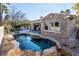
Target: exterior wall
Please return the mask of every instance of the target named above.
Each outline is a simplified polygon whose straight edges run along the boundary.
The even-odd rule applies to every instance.
[[[51,13],[46,16],[41,18],[42,18],[36,21],[33,21],[33,23],[38,23],[39,22],[41,24],[41,34],[51,38],[50,37],[56,39],[58,42],[62,44],[66,44],[69,45],[72,40],[74,42],[75,39],[75,36],[76,36],[76,30],[73,32],[73,30],[76,28],[76,21],[75,18],[73,20],[68,19],[68,17],[67,17],[68,15],[66,14]],[[52,30],[50,29],[49,30],[46,30],[44,29],[45,27],[44,23],[51,23],[52,21],[54,24],[55,22],[59,22],[60,24],[59,26],[61,26],[59,27],[60,29],[59,31],[53,31],[55,29],[54,27],[51,27],[52,28]],[[54,25],[55,26],[55,24]],[[50,27],[50,26],[49,26]],[[73,33],[73,34],[72,33]],[[72,35],[71,34],[72,34]],[[71,36],[71,37],[70,37]],[[72,45],[72,44],[71,44]]]
[[[76,35],[77,31],[76,22],[75,16],[73,20],[67,20],[68,23],[67,26],[68,35],[69,39],[68,38],[69,42],[69,44],[70,42],[73,47],[76,43]]]
[[[4,26],[0,26],[0,45],[1,47],[1,43],[4,36]]]
[[[57,40],[58,42],[63,43],[67,43],[68,39],[67,24],[67,19],[65,17],[67,16],[64,14],[54,14],[52,13],[46,16],[47,17],[42,18],[42,23],[43,21],[42,25],[42,29],[41,32],[43,35],[51,37]],[[60,20],[60,32],[47,31],[44,30],[44,22],[47,20],[51,20],[49,21],[54,20],[54,22],[58,20],[59,22]]]

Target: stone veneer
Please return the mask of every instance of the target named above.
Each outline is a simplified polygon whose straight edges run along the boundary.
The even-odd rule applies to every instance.
[[[52,13],[49,14],[41,19],[42,20],[41,24],[42,22],[41,27],[41,32],[43,35],[51,37],[55,39],[59,42],[62,43],[67,44],[68,40],[68,38],[69,34],[67,28],[68,28],[67,24],[69,23],[67,23],[69,19],[65,17],[68,15],[64,14]],[[60,23],[60,32],[46,31],[44,29],[44,22],[46,22],[46,20],[51,20],[49,21],[54,20],[55,21],[56,20],[60,21],[61,25]]]
[[[76,43],[76,40],[75,39],[77,38],[75,36],[76,36],[76,16],[75,15],[72,15],[73,16],[73,19],[71,20],[69,19],[70,16],[64,13],[50,13],[50,14],[48,14],[47,16],[44,17],[42,17],[39,19],[32,22],[32,26],[34,24],[40,23],[41,25],[40,27],[41,27],[41,34],[48,37],[54,38],[56,40],[62,45],[72,45],[73,42],[75,42],[75,43],[73,44],[73,47],[75,44]],[[56,29],[53,27],[53,28],[51,27],[51,28],[49,28],[49,30],[46,30],[44,29],[45,26],[44,26],[45,21],[47,24],[48,22],[51,23],[51,22],[54,22],[55,23],[55,22],[59,22],[60,24],[59,26],[61,27],[59,28],[60,30],[59,31],[52,31]],[[53,29],[51,30],[51,28]],[[49,27],[50,27],[50,24]],[[55,24],[54,25],[55,26]],[[74,31],[75,30],[75,31]],[[71,43],[72,42],[72,43]]]

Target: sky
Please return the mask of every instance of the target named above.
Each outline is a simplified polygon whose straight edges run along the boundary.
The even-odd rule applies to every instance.
[[[76,14],[74,10],[73,11],[72,6],[75,4],[71,3],[14,3],[9,5],[11,6],[9,7],[15,7],[19,10],[23,10],[21,11],[27,14],[26,15],[27,19],[32,20],[36,20],[40,18],[40,16],[45,16],[49,14],[50,13],[58,13],[62,10],[70,9],[70,10],[72,14]]]

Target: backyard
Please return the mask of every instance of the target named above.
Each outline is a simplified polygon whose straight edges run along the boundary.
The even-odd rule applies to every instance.
[[[0,34],[1,37],[0,39],[0,54],[1,56],[79,56],[79,3],[73,4],[74,6],[71,6],[71,4],[68,4],[70,7],[66,7],[66,9],[61,9],[61,10],[59,8],[61,7],[62,8],[61,6],[58,8],[59,9],[58,12],[57,12],[53,10],[53,8],[56,8],[57,11],[57,8],[56,7],[52,7],[50,8],[49,6],[54,6],[54,4],[48,4],[46,5],[46,4],[36,4],[37,5],[29,4],[29,7],[27,6],[28,4],[22,4],[20,3],[20,4],[3,4],[3,3],[0,3],[0,33],[3,33],[3,34]],[[51,10],[48,13],[46,13],[46,11],[45,10]],[[32,9],[35,8],[34,10],[31,10],[31,6],[33,6],[33,8]],[[23,9],[22,6],[24,6],[25,9],[25,11]],[[59,6],[59,5],[62,5],[62,4],[55,4]],[[70,7],[74,7],[72,9],[69,9]],[[36,7],[41,6],[41,7],[37,8]],[[43,8],[48,8],[48,9],[43,9]],[[74,10],[75,12],[74,13],[72,12]],[[51,12],[51,11],[54,11],[54,12]],[[47,14],[44,16],[44,14]],[[65,4],[66,6],[67,4]],[[36,7],[34,7],[34,6],[36,6]],[[77,12],[76,10],[78,10]],[[44,14],[42,14],[44,12]],[[36,17],[35,19],[34,17]],[[28,10],[26,11],[26,10]],[[42,11],[42,10],[44,10]],[[31,12],[31,11],[33,11]],[[39,15],[39,17],[38,16]],[[41,15],[43,15],[41,16]],[[19,5],[19,6],[18,5]],[[25,5],[26,5],[26,6]],[[30,5],[31,5],[31,6]],[[43,5],[43,6],[42,5]],[[48,5],[48,6],[47,6]],[[40,9],[39,8],[40,8]],[[52,8],[52,9],[51,8]],[[39,11],[40,10],[40,11]],[[59,10],[60,10],[60,11]],[[45,11],[45,12],[44,11]],[[40,14],[41,14],[41,15]],[[34,15],[35,15],[35,16]],[[28,17],[29,16],[29,17]],[[37,18],[38,17],[38,18]],[[33,18],[33,19],[32,19]]]

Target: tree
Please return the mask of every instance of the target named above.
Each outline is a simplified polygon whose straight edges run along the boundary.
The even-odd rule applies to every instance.
[[[76,22],[77,20],[77,24],[78,26],[76,27],[79,27],[79,3],[75,3],[77,4],[74,4],[73,8],[75,11],[78,17],[77,16]]]
[[[0,25],[3,25],[3,13],[7,14],[9,9],[8,10],[7,4],[0,3]]]
[[[10,8],[12,9],[10,12],[10,16],[12,20],[21,20],[26,17],[24,16],[27,15],[20,10],[16,10],[18,9],[14,7]]]
[[[78,29],[77,33],[77,37],[79,40],[79,3],[75,3],[77,4],[74,4],[73,9],[75,9],[77,15],[76,19],[77,23],[77,31]]]
[[[64,13],[63,9],[61,12],[60,10],[60,13]]]
[[[7,4],[0,3],[0,20],[4,19],[3,18],[2,14],[4,13],[2,12],[8,13],[8,9],[9,10],[7,6]]]
[[[63,11],[60,11],[60,13],[66,13],[68,15],[71,13],[69,9],[64,10],[66,11],[61,10]]]
[[[21,24],[21,20],[23,20],[24,19],[26,14],[24,13],[20,10],[19,10],[15,7],[11,7],[10,16],[10,18],[12,22],[11,24],[13,28],[20,27],[22,23]]]
[[[7,14],[4,18],[4,22],[6,20],[9,20],[10,16],[10,15]]]
[[[66,13],[69,15],[71,13],[69,9],[66,9],[65,12]]]
[[[75,3],[77,4],[74,4],[73,8],[75,9],[77,15],[79,16],[79,3]]]

